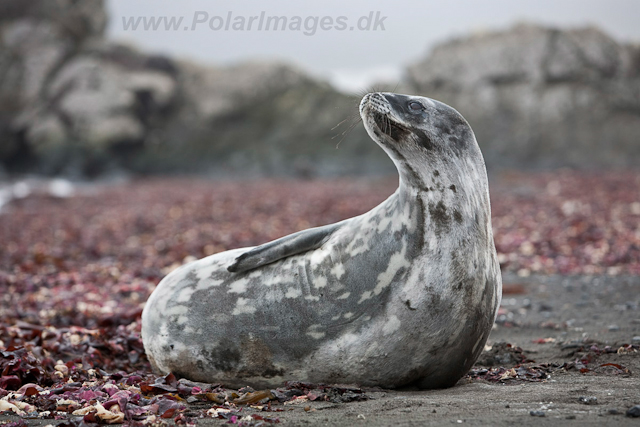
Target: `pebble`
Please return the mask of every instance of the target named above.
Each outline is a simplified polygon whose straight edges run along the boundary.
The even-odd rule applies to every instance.
[[[618,409],[614,408],[610,408],[608,411],[608,414],[612,415],[616,415],[620,414],[620,411]]]
[[[67,366],[63,364],[58,364],[54,366],[54,368],[55,370],[62,373],[65,376],[67,376],[69,372],[69,370]]]
[[[640,343],[640,336],[635,336],[632,338],[632,342],[636,343]]]
[[[568,415],[565,418],[569,420],[573,420],[576,419],[576,415],[572,414]]]
[[[610,325],[608,328],[608,330],[613,332],[615,331],[619,331],[620,329],[621,328],[617,325]]]
[[[636,405],[627,410],[626,415],[626,416],[635,418],[640,417],[640,405]]]
[[[544,411],[536,410],[532,410],[531,412],[530,410],[530,415],[536,417],[545,417],[546,415]]]
[[[543,302],[541,304],[540,302],[539,311],[542,312],[547,311],[551,311],[553,310],[553,306],[550,304]]]
[[[597,404],[597,398],[594,396],[586,396],[588,397],[583,396],[579,398],[580,402],[586,405],[593,405]]]

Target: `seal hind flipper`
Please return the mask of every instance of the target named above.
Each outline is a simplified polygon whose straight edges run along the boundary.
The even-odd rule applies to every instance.
[[[327,241],[332,234],[342,225],[340,223],[323,226],[300,231],[283,237],[273,241],[256,247],[242,254],[236,258],[232,264],[227,267],[228,272],[238,273],[254,269],[274,262],[290,256],[318,248]]]

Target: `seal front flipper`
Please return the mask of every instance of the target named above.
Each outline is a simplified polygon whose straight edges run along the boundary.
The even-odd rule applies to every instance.
[[[256,247],[248,251],[237,257],[231,265],[226,268],[230,272],[237,273],[251,270],[290,256],[318,248],[327,241],[332,234],[341,226],[341,222],[320,227],[303,230]]]

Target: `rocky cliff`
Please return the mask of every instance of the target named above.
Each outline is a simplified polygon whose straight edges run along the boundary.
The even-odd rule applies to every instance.
[[[640,51],[639,47],[620,44],[596,28],[565,30],[532,25],[518,25],[508,30],[474,35],[449,41],[434,48],[426,58],[410,66],[405,74],[408,89],[441,100],[456,107],[470,121],[489,164],[520,167],[542,167],[565,166],[580,168],[634,166],[640,165]]]

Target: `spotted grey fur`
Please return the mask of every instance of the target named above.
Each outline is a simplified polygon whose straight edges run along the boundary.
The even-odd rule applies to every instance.
[[[198,381],[219,382],[232,386],[275,387],[287,380],[333,383],[358,383],[365,386],[438,388],[452,386],[468,371],[484,347],[501,298],[501,278],[492,236],[488,187],[484,162],[470,126],[457,111],[442,103],[427,98],[385,93],[370,93],[363,98],[359,108],[367,132],[390,156],[400,172],[399,188],[386,201],[365,214],[334,224],[300,232],[258,247],[231,250],[182,266],[164,278],[147,302],[142,317],[142,337],[148,357],[157,372],[169,372]]]

